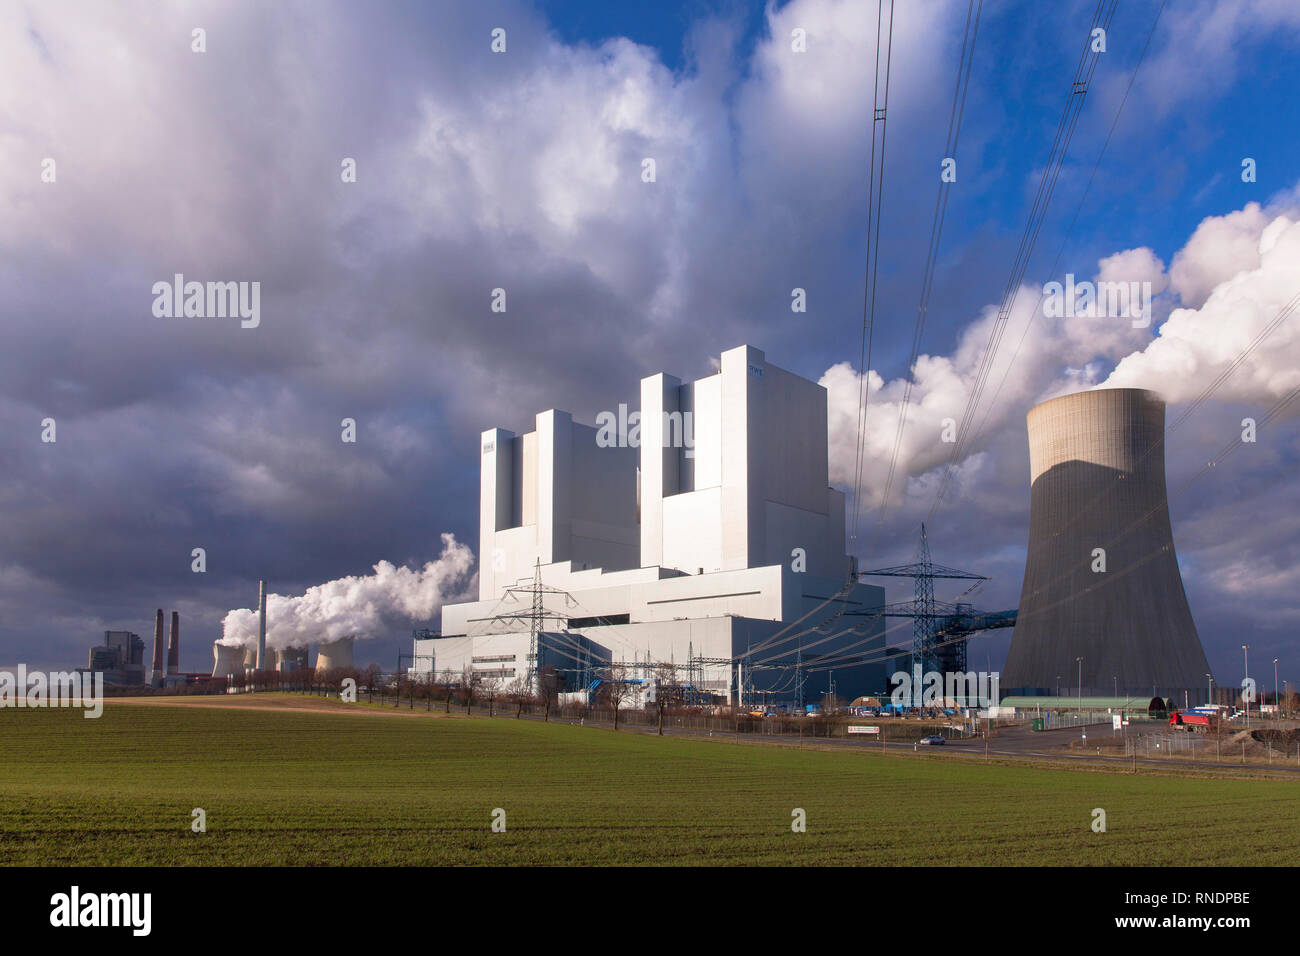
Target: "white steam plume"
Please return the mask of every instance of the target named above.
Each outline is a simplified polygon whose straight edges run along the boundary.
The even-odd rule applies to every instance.
[[[986,427],[957,466],[959,485],[981,472],[985,451],[1009,440],[1023,444],[1026,409],[1059,394],[1097,387],[1140,387],[1153,389],[1172,404],[1192,400],[1230,364],[1300,290],[1300,191],[1300,187],[1265,208],[1252,202],[1239,211],[1204,219],[1167,269],[1150,248],[1127,249],[1100,260],[1093,281],[1149,282],[1154,301],[1151,326],[1137,329],[1129,319],[1101,316],[1047,317],[1042,310],[1042,287],[1022,287],[994,363],[977,421]],[[912,386],[891,505],[912,497],[927,505],[932,498],[934,470],[947,462],[952,446],[943,440],[944,424],[961,419],[997,313],[987,306],[961,333],[951,355],[921,355],[911,372]],[[1280,325],[1216,391],[1216,400],[1270,404],[1300,384],[1300,319],[1300,314]],[[841,487],[853,486],[861,378],[848,362],[829,368],[819,381],[829,392],[830,480]],[[871,370],[863,489],[865,507],[877,506],[894,445],[899,407],[906,383],[904,377],[885,381]],[[998,401],[984,420],[995,392]]]
[[[448,600],[459,598],[475,587],[475,576],[469,574],[475,560],[472,550],[449,533],[441,534],[443,549],[437,560],[426,563],[422,569],[400,568],[385,560],[375,564],[371,575],[348,576],[309,588],[302,596],[267,595],[267,646],[276,648],[303,647],[310,643],[355,635],[360,638],[372,637],[385,630],[385,622],[429,620]],[[257,642],[258,626],[257,609],[233,609],[224,617],[222,644],[246,646]]]

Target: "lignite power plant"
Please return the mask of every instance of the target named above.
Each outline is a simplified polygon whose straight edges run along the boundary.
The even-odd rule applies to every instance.
[[[1099,389],[1046,401],[1028,412],[1031,471],[1030,540],[1020,608],[980,613],[958,603],[936,614],[935,577],[980,577],[931,564],[922,533],[923,562],[906,568],[862,573],[845,553],[845,500],[829,486],[826,389],[769,363],[761,350],[743,346],[721,353],[716,374],[688,384],[663,373],[641,380],[640,445],[616,437],[554,409],[536,415],[534,430],[518,435],[497,427],[482,433],[478,600],[442,608],[442,635],[414,640],[414,671],[450,679],[533,680],[548,667],[569,691],[585,691],[616,667],[630,681],[652,685],[668,664],[695,696],[734,703],[887,693],[889,674],[920,661],[963,671],[965,654],[935,653],[974,631],[1016,625],[1001,688],[1003,696],[1057,697],[1063,684],[1081,696],[1204,695],[1208,665],[1187,605],[1173,547],[1164,480],[1163,401],[1141,389]],[[883,588],[857,583],[867,573],[916,577],[918,600],[886,605]],[[914,618],[912,647],[886,648],[883,620],[888,616]]]
[[[227,644],[218,639],[213,645],[214,664],[211,676],[215,678],[228,677],[247,672],[268,671],[291,672],[305,670],[309,665],[309,648],[305,646],[290,646],[278,648],[267,648],[266,582],[262,579],[259,583],[258,634],[256,645]],[[315,671],[319,673],[351,669],[354,665],[354,637],[347,636],[319,642]]]

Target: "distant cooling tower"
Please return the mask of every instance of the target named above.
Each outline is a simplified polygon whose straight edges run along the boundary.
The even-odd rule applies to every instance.
[[[245,649],[238,645],[224,645],[219,642],[214,642],[213,648],[214,658],[214,666],[212,674],[213,678],[242,674],[245,669]]]
[[[354,665],[354,638],[350,636],[331,641],[319,643],[318,648],[318,654],[316,668],[316,672],[322,672],[341,669],[352,669]]]
[[[273,665],[276,670],[286,672],[306,668],[309,653],[307,647],[289,647],[271,651]]]
[[[256,669],[258,648],[255,644],[250,644],[243,648],[244,658],[244,667],[247,671]]]
[[[1203,700],[1210,670],[1188,606],[1176,558],[1168,510],[1163,448],[1165,405],[1154,393],[1139,389],[1102,389],[1067,395],[1040,404],[1028,412],[1031,478],[1031,505],[1028,554],[1017,621],[1001,683],[1004,692],[1097,696],[1181,696],[1184,690]]]

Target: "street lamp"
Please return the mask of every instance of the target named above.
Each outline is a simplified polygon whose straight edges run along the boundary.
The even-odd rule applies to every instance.
[[[1248,729],[1249,723],[1249,700],[1246,696],[1248,689],[1249,674],[1248,669],[1248,653],[1249,645],[1244,644],[1240,646],[1243,648],[1244,662],[1244,674],[1246,686],[1243,687],[1243,702],[1245,705],[1245,725]]]
[[[1205,675],[1207,678],[1207,705],[1211,705],[1213,703],[1212,698],[1212,689],[1213,681],[1212,674],[1208,673]]]
[[[1277,672],[1278,659],[1273,659],[1275,673],[1274,696],[1274,712],[1275,720],[1280,714],[1280,710],[1278,694],[1278,681]]]
[[[1118,697],[1117,686],[1117,676],[1113,676],[1113,696],[1117,698]]]
[[[1081,711],[1081,690],[1082,668],[1083,657],[1081,656],[1076,658],[1078,665],[1077,704],[1078,709]]]

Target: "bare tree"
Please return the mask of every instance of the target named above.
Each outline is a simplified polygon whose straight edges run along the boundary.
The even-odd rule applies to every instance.
[[[612,664],[605,670],[600,690],[602,694],[609,703],[613,711],[613,729],[617,731],[619,723],[619,714],[621,706],[632,699],[636,694],[636,689],[632,683],[627,668],[620,664]]]
[[[494,671],[483,671],[476,674],[480,688],[480,696],[487,698],[489,709],[489,717],[494,716],[494,704],[501,691],[502,681],[498,673]]]
[[[549,715],[559,687],[558,676],[553,666],[545,666],[539,670],[537,691],[544,704],[544,721],[549,723]]]
[[[465,695],[466,713],[468,717],[471,713],[475,687],[479,680],[479,676],[474,671],[471,664],[467,663],[462,670],[461,679],[462,687]]]
[[[655,704],[657,715],[657,733],[663,735],[663,723],[666,710],[672,707],[680,706],[684,698],[684,690],[678,677],[676,668],[673,664],[661,663],[654,667],[655,693]]]
[[[426,699],[426,711],[430,713],[436,685],[436,673],[431,669],[423,675],[423,682],[424,695]]]
[[[504,690],[506,699],[515,704],[516,708],[516,719],[520,718],[524,704],[531,702],[534,698],[532,683],[526,676],[521,676],[507,684]]]
[[[452,695],[452,686],[455,681],[455,677],[454,673],[450,668],[446,668],[442,673],[442,682],[445,692],[445,700],[444,713],[449,714]]]

